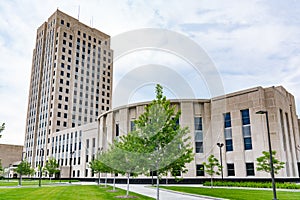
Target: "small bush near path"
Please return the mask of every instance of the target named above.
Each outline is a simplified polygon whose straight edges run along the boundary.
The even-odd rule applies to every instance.
[[[244,187],[261,188],[272,188],[272,183],[270,182],[242,182],[224,181],[217,181],[213,182],[214,187],[215,186],[233,187]],[[294,183],[276,183],[276,188],[287,189],[300,189],[300,185],[298,185]],[[202,185],[206,186],[210,186],[211,182],[207,181]]]

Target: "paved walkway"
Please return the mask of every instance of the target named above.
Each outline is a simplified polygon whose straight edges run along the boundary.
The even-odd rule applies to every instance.
[[[219,198],[215,198],[189,194],[185,194],[177,192],[170,191],[168,190],[160,189],[160,194],[159,192],[160,198],[162,200],[179,200],[177,199],[186,200],[208,200],[206,199],[214,200],[221,199]],[[135,184],[131,184],[129,187],[130,192],[134,192],[140,194],[150,197],[157,199],[156,198],[156,188],[151,187],[151,185],[145,185]],[[116,187],[126,190],[127,189],[127,185],[125,184],[116,184]]]

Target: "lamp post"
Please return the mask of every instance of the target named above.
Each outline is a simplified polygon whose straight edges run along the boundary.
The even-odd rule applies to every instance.
[[[103,147],[99,148],[101,147],[98,147],[97,154],[97,161],[100,157],[101,153],[103,149]],[[100,185],[101,179],[101,173],[99,170],[98,175],[98,185]]]
[[[71,155],[70,160],[70,164],[69,177],[69,183],[71,183],[71,179],[72,165],[72,157],[75,152],[76,151],[74,151],[70,153],[70,157]]]
[[[257,111],[256,114],[265,114],[266,118],[267,129],[268,137],[268,142],[270,158],[270,162],[271,174],[272,182],[273,196],[273,200],[277,200],[276,189],[274,173],[273,159],[272,155],[271,140],[270,135],[269,122],[268,115],[268,111]]]
[[[42,147],[40,150],[40,165],[39,180],[39,187],[41,187],[42,172],[42,157],[44,153],[44,149]]]
[[[22,157],[21,161],[20,165],[21,163],[20,173],[19,182],[19,186],[22,186],[22,171],[23,165],[22,167],[24,157],[24,153],[25,153],[27,152],[22,152]]]
[[[219,146],[220,156],[221,170],[221,176],[223,182],[223,172],[222,157],[222,147],[225,145],[222,143],[217,143],[218,148]]]

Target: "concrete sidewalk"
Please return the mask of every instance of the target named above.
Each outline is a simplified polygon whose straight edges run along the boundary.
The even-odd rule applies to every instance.
[[[208,197],[190,194],[185,194],[178,192],[169,191],[169,190],[160,189],[160,194],[159,192],[160,198],[162,200],[176,200],[180,199],[185,200],[208,200],[206,199],[215,200],[220,200],[220,198],[218,198]],[[156,188],[151,187],[151,185],[147,185],[131,184],[129,187],[130,192],[133,192],[144,195],[145,196],[151,197],[156,199]],[[116,184],[116,187],[126,190],[127,189],[127,185],[125,184]]]

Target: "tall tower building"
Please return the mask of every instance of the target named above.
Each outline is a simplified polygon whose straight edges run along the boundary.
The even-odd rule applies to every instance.
[[[80,22],[76,19],[58,10],[38,28],[36,38],[36,44],[33,52],[31,76],[29,93],[25,137],[24,149],[26,153],[26,159],[31,163],[33,167],[37,167],[45,158],[44,154],[49,153],[49,144],[53,134],[59,131],[93,122],[97,120],[97,116],[103,112],[109,110],[111,106],[112,76],[113,64],[112,66],[113,53],[110,47],[110,36],[94,28],[88,26]]]

